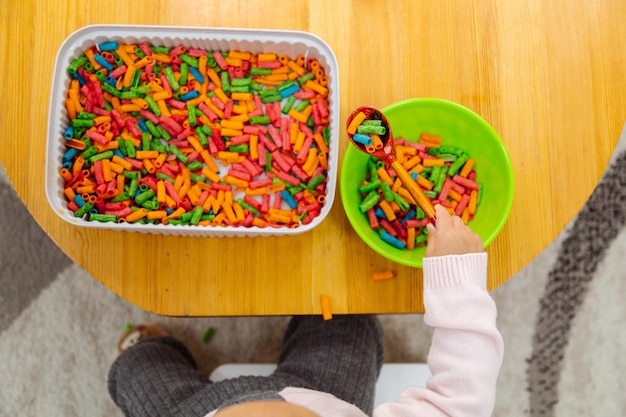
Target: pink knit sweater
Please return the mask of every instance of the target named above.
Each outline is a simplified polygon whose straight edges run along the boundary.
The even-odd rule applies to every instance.
[[[432,374],[425,388],[409,387],[393,402],[381,404],[373,412],[374,417],[463,416],[489,417],[494,409],[496,381],[503,357],[503,340],[496,327],[496,306],[486,289],[487,253],[477,253],[464,255],[425,258],[423,262],[424,280],[425,323],[434,328],[432,343],[427,362]],[[365,417],[364,413],[356,407],[329,394],[311,390],[289,387],[279,393],[286,401],[306,407],[324,417]]]

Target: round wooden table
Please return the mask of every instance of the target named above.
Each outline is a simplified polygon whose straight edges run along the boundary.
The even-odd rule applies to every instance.
[[[224,239],[179,237],[84,229],[65,224],[49,207],[44,192],[45,140],[53,63],[60,44],[71,32],[85,25],[103,23],[291,29],[309,31],[323,38],[333,49],[339,62],[341,121],[356,107],[366,103],[380,108],[410,97],[433,97],[451,100],[470,108],[489,122],[500,135],[511,155],[516,183],[514,205],[504,229],[489,247],[489,288],[499,287],[540,253],[576,215],[598,182],[613,151],[626,115],[626,8],[621,0],[551,1],[460,0],[443,2],[318,0],[272,1],[209,1],[139,0],[79,1],[25,0],[4,2],[0,8],[3,23],[0,30],[4,63],[0,80],[0,160],[19,195],[35,219],[66,254],[102,284],[135,305],[161,315],[186,316],[320,314],[320,296],[330,296],[332,313],[402,313],[423,311],[421,270],[397,265],[374,252],[359,239],[346,218],[338,192],[333,209],[324,222],[313,231],[293,237]],[[383,282],[372,282],[370,272],[393,269],[397,277]],[[341,159],[348,142],[343,132],[339,141]]]

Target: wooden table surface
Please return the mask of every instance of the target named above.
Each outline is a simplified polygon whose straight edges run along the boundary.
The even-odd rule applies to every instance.
[[[172,316],[320,314],[320,295],[329,295],[333,313],[398,313],[423,311],[421,270],[397,265],[375,253],[360,240],[345,217],[338,190],[332,212],[316,230],[295,237],[226,239],[173,237],[81,229],[64,223],[49,207],[43,190],[47,115],[54,59],[60,44],[71,32],[85,25],[101,23],[292,29],[312,32],[327,41],[339,60],[341,121],[353,108],[367,103],[381,108],[410,97],[435,97],[455,101],[480,114],[500,134],[511,156],[516,182],[514,205],[504,229],[489,247],[489,288],[499,287],[536,257],[576,215],[600,179],[614,148],[626,115],[626,5],[623,0],[425,1],[270,0],[256,1],[111,0],[81,1],[24,0],[2,2],[0,32],[2,63],[0,90],[0,160],[19,195],[34,218],[68,256],[109,289],[148,311]],[[396,279],[373,283],[370,272],[393,269]],[[343,132],[340,139],[340,159],[349,143]]]

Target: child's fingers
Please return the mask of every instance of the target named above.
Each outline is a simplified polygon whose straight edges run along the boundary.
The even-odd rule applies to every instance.
[[[461,218],[461,217],[460,217],[456,215],[452,216],[452,222],[454,227],[457,228],[464,228],[465,226],[465,224]]]
[[[441,205],[435,205],[436,221],[436,228],[445,230],[451,228],[453,225],[452,218],[446,208]]]

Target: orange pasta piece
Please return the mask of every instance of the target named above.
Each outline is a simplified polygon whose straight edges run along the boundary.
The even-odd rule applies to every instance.
[[[350,123],[347,129],[347,133],[353,135],[357,132],[358,127],[366,118],[367,117],[365,113],[361,112],[360,112],[355,115],[355,116]]]
[[[434,184],[424,177],[420,175],[418,175],[417,180],[418,185],[419,185],[423,188],[430,190],[434,187]]]
[[[406,170],[409,171],[416,167],[420,164],[421,160],[420,156],[415,155],[404,162],[403,165]],[[420,168],[420,173],[423,169],[423,165],[421,170]]]
[[[136,152],[136,159],[155,159],[159,156],[159,152],[155,150],[150,151],[148,150],[139,150],[137,151]]]
[[[380,199],[382,200],[379,203],[379,207],[382,209],[385,214],[385,215],[389,221],[393,221],[397,218],[390,204],[385,200]]]
[[[425,167],[432,167],[437,166],[441,167],[444,166],[444,159],[427,158],[423,160],[422,161],[422,165]]]
[[[414,227],[409,227],[407,230],[407,238],[406,247],[409,251],[410,250],[414,249],[415,245],[416,231]]]
[[[130,214],[125,217],[125,220],[130,223],[141,219],[147,216],[147,211],[145,208],[141,208]]]
[[[371,276],[372,280],[376,281],[390,279],[394,277],[394,275],[393,271],[389,270],[384,270],[386,271],[378,271],[372,272]]]
[[[381,139],[379,135],[373,134],[371,135],[370,135],[373,141],[373,145],[374,149],[378,150],[383,148],[383,144]]]
[[[330,303],[330,297],[322,294],[321,299],[321,305],[322,315],[324,320],[328,320],[332,319],[332,315]]]
[[[442,137],[427,133],[422,133],[420,136],[419,143],[423,144],[428,147],[438,147],[441,145]]]
[[[473,189],[470,193],[470,199],[468,205],[468,212],[470,215],[474,215],[476,211],[478,196],[478,191]]]
[[[462,169],[459,174],[462,177],[467,178],[469,174],[472,170],[474,166],[475,162],[474,160],[470,158],[465,163]]]
[[[393,181],[386,169],[383,167],[379,168],[378,167],[377,174],[378,174],[380,179],[385,182],[389,184],[389,185],[393,185]]]
[[[148,212],[146,217],[150,220],[159,220],[163,219],[167,216],[167,212],[163,210],[153,210],[155,211],[150,211]]]

